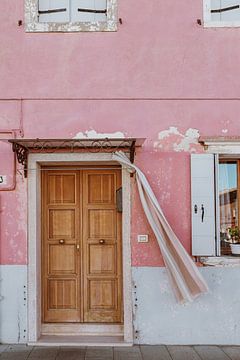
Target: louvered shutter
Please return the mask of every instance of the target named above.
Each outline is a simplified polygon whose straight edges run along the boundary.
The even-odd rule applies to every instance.
[[[214,21],[231,22],[240,21],[240,4],[238,0],[211,0],[211,20]]]
[[[107,0],[72,0],[71,3],[71,21],[74,22],[99,22],[97,21],[103,22],[107,20]]]
[[[191,157],[191,195],[192,217],[192,255],[197,256],[216,256],[216,231],[215,202],[215,162],[213,154],[193,154]]]
[[[70,5],[70,0],[39,0],[39,22],[45,22],[50,23],[54,22],[59,23],[65,23],[70,21],[70,10],[69,3]]]

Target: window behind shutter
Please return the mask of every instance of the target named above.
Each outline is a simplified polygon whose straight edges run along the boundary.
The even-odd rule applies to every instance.
[[[214,177],[215,169],[215,162],[213,154],[193,154],[191,157],[191,195],[192,217],[192,255],[197,256],[216,256],[216,242],[215,237],[216,233],[215,216],[215,181]]]
[[[106,21],[107,19],[107,0],[72,0],[71,3],[71,21],[74,22],[91,22]]]
[[[39,22],[53,22],[60,23],[69,22],[70,20],[69,1],[71,0],[39,0]]]

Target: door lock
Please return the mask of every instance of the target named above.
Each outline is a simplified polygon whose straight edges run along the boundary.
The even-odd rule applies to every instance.
[[[65,242],[65,240],[64,239],[60,239],[59,242],[59,244],[64,244]]]
[[[100,239],[99,242],[99,244],[104,244],[105,242],[105,240],[104,239]]]
[[[76,246],[77,251],[81,250],[80,249],[80,245],[78,243]]]

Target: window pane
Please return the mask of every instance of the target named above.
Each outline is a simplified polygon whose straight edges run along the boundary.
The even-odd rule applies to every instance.
[[[238,199],[237,182],[237,162],[221,162],[219,166],[219,188],[220,218],[220,228],[221,250],[221,255],[231,255],[230,243],[235,241],[234,232],[230,229],[235,229],[238,225],[238,204],[237,197]]]

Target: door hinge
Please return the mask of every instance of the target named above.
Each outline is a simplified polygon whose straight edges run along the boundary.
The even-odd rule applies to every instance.
[[[92,9],[88,9],[78,8],[78,12],[82,12],[93,13],[100,13],[107,14],[107,9],[100,10]]]
[[[238,9],[240,6],[240,5],[235,5],[233,6],[228,7],[217,9],[213,9],[212,8],[211,13],[219,13],[233,10]]]

